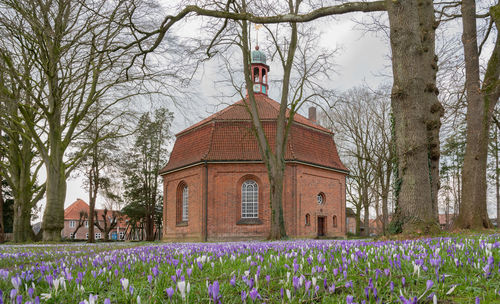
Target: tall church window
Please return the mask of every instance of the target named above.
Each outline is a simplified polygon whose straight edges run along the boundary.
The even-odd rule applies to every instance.
[[[182,194],[182,221],[188,221],[188,205],[189,191],[187,186],[184,186]]]
[[[176,207],[177,223],[187,222],[188,220],[188,216],[189,194],[189,189],[187,185],[183,182],[181,182],[178,187],[177,190]]]
[[[333,224],[333,227],[337,227],[337,217],[335,214],[333,217],[333,222],[332,220]]]
[[[242,218],[258,218],[258,184],[253,180],[246,180],[242,185],[241,194],[242,202]]]

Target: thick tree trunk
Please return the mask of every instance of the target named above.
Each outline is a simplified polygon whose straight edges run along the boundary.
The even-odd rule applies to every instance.
[[[95,222],[98,221],[98,217],[95,213],[95,199],[93,195],[89,194],[89,212],[90,216],[88,218],[88,243],[94,243],[95,241]]]
[[[500,228],[500,197],[500,177],[499,173],[500,168],[499,160],[499,156],[498,133],[498,127],[495,127],[495,180],[496,198],[497,216],[496,218],[497,228]]]
[[[14,242],[25,242],[32,239],[33,233],[30,222],[31,218],[31,204],[29,194],[29,189],[27,193],[26,189],[20,188],[21,191],[14,202],[14,211],[13,228],[13,232]]]
[[[3,208],[4,204],[3,191],[3,180],[0,176],[0,243],[4,242],[5,241],[5,237],[4,233],[5,233],[3,217]],[[0,131],[0,135],[1,137],[1,133]]]
[[[369,217],[369,205],[365,204],[364,205],[364,215],[363,224],[364,228],[363,235],[365,236],[369,236],[370,234]]]
[[[270,230],[269,239],[273,240],[277,240],[282,238],[286,236],[286,232],[285,230],[282,205],[283,189],[284,174],[284,170],[278,169],[273,171],[269,176],[270,187],[270,191],[271,219],[271,226]]]
[[[43,241],[61,241],[61,231],[64,226],[64,205],[66,193],[66,186],[65,167],[62,158],[62,151],[57,152],[52,150],[53,155],[50,155],[50,159],[47,165],[46,197],[46,206],[44,211],[42,227],[43,229]],[[53,144],[50,145],[59,148],[59,145]]]
[[[361,214],[360,209],[362,208],[356,210],[356,212],[355,217],[356,215],[356,235],[360,235],[361,233]]]
[[[386,0],[389,16],[391,35],[390,34],[394,80],[391,99],[395,125],[395,134],[396,152],[398,159],[398,171],[400,186],[398,198],[398,212],[396,220],[402,223],[403,232],[417,232],[424,233],[438,229],[436,207],[436,199],[438,184],[438,177],[439,146],[438,142],[439,118],[441,108],[436,96],[435,76],[437,69],[433,44],[428,43],[426,39],[434,40],[434,13],[433,4],[431,0],[409,1],[398,1]],[[431,107],[435,114],[431,116]],[[433,129],[429,130],[430,125]]]
[[[486,191],[487,193],[486,173],[489,136],[489,128],[493,110],[499,98],[498,85],[500,62],[500,33],[497,34],[495,47],[489,60],[482,89],[480,85],[479,53],[477,43],[476,14],[476,5],[474,0],[464,0],[462,4],[463,34],[462,39],[464,46],[465,65],[466,69],[467,113],[467,141],[463,167],[462,192],[462,200],[459,215],[455,222],[455,227],[469,229],[488,228],[492,227],[487,212]],[[500,4],[490,9],[491,16],[496,23],[498,33],[500,16]]]

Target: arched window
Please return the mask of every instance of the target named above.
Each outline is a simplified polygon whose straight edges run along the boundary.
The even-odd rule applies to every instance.
[[[188,221],[188,202],[189,194],[187,185],[183,188],[182,197],[182,221]]]
[[[177,223],[186,222],[188,221],[188,216],[189,194],[189,189],[187,185],[183,182],[181,182],[178,187],[177,190],[176,214],[177,219]]]
[[[246,180],[242,185],[241,192],[242,204],[241,217],[244,218],[258,218],[258,183],[253,180]]]
[[[337,227],[337,217],[335,214],[333,217],[332,223],[333,221],[333,227]]]
[[[310,225],[310,214],[306,214],[305,217],[305,225],[308,226]]]

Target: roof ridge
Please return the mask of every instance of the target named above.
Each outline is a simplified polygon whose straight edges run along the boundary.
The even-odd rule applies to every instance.
[[[210,138],[208,147],[207,152],[203,155],[201,159],[204,160],[206,160],[207,156],[208,156],[212,149],[214,133],[215,126],[215,122],[214,121],[210,122],[212,123],[210,134]]]

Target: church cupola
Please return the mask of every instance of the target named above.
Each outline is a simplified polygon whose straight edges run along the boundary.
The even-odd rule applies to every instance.
[[[266,58],[265,54],[261,51],[259,51],[259,46],[256,46],[254,51],[251,52],[251,69],[253,84],[253,89],[254,93],[258,93],[268,95],[268,77],[269,67],[266,63]]]

